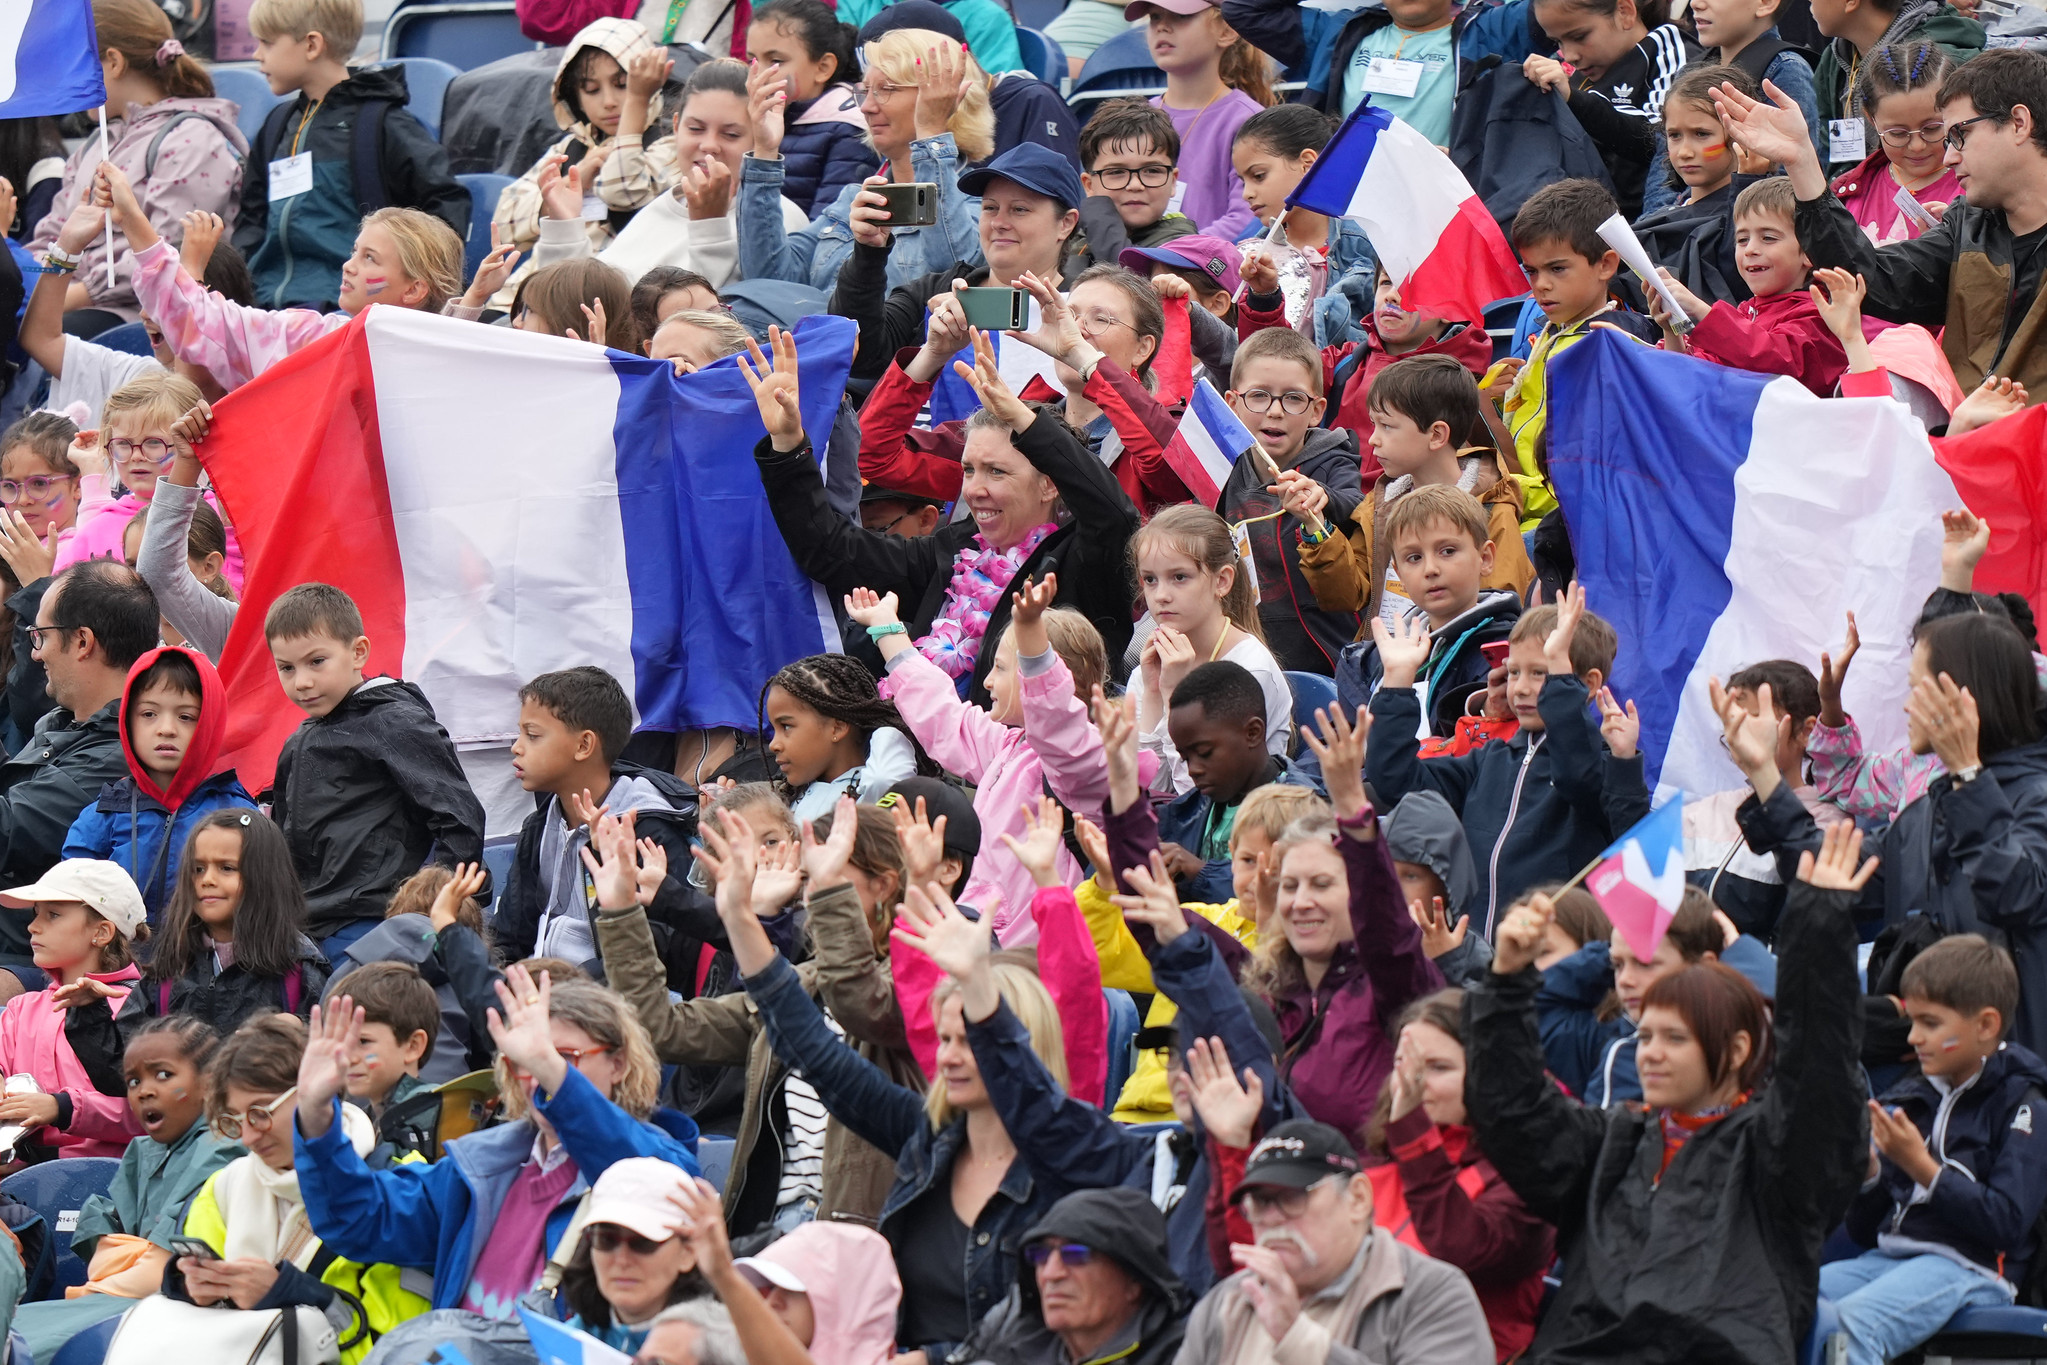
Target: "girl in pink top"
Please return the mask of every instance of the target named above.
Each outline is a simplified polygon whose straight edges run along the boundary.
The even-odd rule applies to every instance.
[[[133,940],[146,919],[142,896],[125,870],[111,861],[76,859],[58,863],[36,885],[0,892],[0,905],[35,911],[28,930],[35,964],[50,976],[49,987],[14,997],[0,1013],[0,1071],[32,1075],[43,1093],[11,1094],[0,1100],[0,1124],[29,1127],[13,1155],[20,1159],[30,1143],[55,1148],[55,1156],[120,1156],[143,1129],[121,1093],[104,1093],[95,1087],[91,1072],[97,1070],[119,1088],[125,1035],[146,1019],[146,1001],[133,989],[141,974],[133,959]]]
[[[1879,137],[1879,145],[1864,162],[1834,182],[1833,191],[1875,244],[1880,246],[1920,237],[1928,227],[1899,206],[1898,197],[1903,190],[1935,219],[1963,194],[1953,171],[1944,165],[1945,129],[1936,96],[1953,63],[1934,42],[1920,41],[1874,48],[1862,61],[1855,89],[1856,98]]]

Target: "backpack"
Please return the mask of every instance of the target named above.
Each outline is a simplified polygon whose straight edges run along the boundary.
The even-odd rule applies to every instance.
[[[154,134],[145,151],[144,180],[152,179],[162,144],[172,130],[182,123],[192,120],[203,120],[219,129],[220,125],[210,116],[195,110],[187,110],[178,113]],[[238,164],[242,163],[244,155],[223,132],[223,140],[229,153]]]
[[[353,131],[350,158],[354,192],[359,210],[364,216],[390,205],[381,153],[384,124],[393,102],[385,100],[364,100],[359,106]],[[285,140],[285,131],[297,101],[277,104],[266,118],[251,149],[251,155],[266,166],[275,159]]]
[[[1505,233],[1529,196],[1550,183],[1569,178],[1588,178],[1612,189],[1612,182],[1598,148],[1558,94],[1541,90],[1527,81],[1518,65],[1489,64],[1489,59],[1479,62],[1454,103],[1449,155]]]

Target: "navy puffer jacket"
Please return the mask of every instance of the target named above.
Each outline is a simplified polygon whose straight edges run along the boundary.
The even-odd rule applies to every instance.
[[[834,202],[844,185],[865,179],[879,168],[880,158],[867,143],[859,96],[849,84],[834,84],[807,103],[792,104],[785,113],[785,130],[779,153],[785,162],[783,195],[814,219],[819,209]]]

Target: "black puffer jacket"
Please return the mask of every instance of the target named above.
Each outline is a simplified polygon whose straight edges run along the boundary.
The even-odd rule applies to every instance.
[[[119,698],[81,721],[61,708],[50,710],[36,724],[27,744],[0,768],[0,876],[9,887],[31,884],[58,862],[70,826],[106,784],[128,774],[119,718]],[[27,937],[28,913],[0,911],[0,965],[29,965],[32,961]]]
[[[1020,1238],[1020,1249],[1047,1238],[1084,1245],[1109,1256],[1137,1281],[1143,1292],[1133,1318],[1086,1360],[1074,1361],[1059,1337],[1045,1325],[1035,1269],[1025,1255],[1017,1258],[1018,1281],[1008,1298],[985,1316],[972,1335],[950,1358],[953,1363],[989,1362],[993,1365],[1095,1365],[1113,1360],[1120,1365],[1171,1365],[1185,1333],[1189,1297],[1170,1265],[1165,1218],[1142,1192],[1126,1186],[1077,1191],[1059,1200]]]
[[[328,977],[328,962],[317,944],[300,934],[294,947],[295,965],[284,976],[256,975],[237,962],[217,972],[211,951],[201,951],[192,967],[175,982],[145,977],[139,988],[152,1015],[187,1014],[206,1020],[223,1038],[230,1034],[245,1020],[258,1013],[288,1012],[305,1019],[311,1007],[321,999]]]
[[[1780,929],[1774,1075],[1724,1117],[1696,1131],[1665,1167],[1662,1116],[1633,1105],[1598,1112],[1568,1097],[1546,1074],[1534,1002],[1542,976],[1532,966],[1511,976],[1488,974],[1465,995],[1466,1102],[1478,1144],[1533,1214],[1556,1225],[1564,1278],[1529,1354],[1540,1361],[1790,1365],[1814,1315],[1821,1242],[1849,1208],[1868,1166],[1868,1136],[1858,1052],[1862,1029],[1851,891],[1822,891],[1800,881],[1791,888]]]
[[[910,539],[866,531],[831,510],[810,445],[783,454],[765,436],[754,451],[774,518],[800,569],[821,584],[834,602],[857,586],[899,595],[901,617],[913,640],[926,635],[944,603],[956,558],[978,535],[972,520],[950,522],[928,537]],[[1103,637],[1112,666],[1122,658],[1132,633],[1134,587],[1127,563],[1129,541],[1139,525],[1139,512],[1108,469],[1082,445],[1063,422],[1041,417],[1012,439],[1017,449],[1057,486],[1071,519],[1047,537],[1017,569],[1013,584],[1058,573],[1057,605],[1070,606],[1087,616]],[[967,700],[987,706],[984,680],[1012,611],[1006,590],[989,617]],[[867,662],[879,670],[878,654]]]
[[[381,920],[389,898],[399,884],[430,861],[448,865],[481,861],[485,814],[462,769],[451,742],[420,689],[412,684],[379,676],[360,685],[325,716],[309,718],[285,741],[276,764],[271,816],[285,836],[306,893],[309,933],[318,940],[359,919]],[[122,762],[116,737],[115,762]]]

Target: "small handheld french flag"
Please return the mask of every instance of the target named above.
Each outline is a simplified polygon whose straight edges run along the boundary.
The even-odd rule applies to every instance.
[[[1287,202],[1334,217],[1350,217],[1364,225],[1383,270],[1398,282],[1401,307],[1454,321],[1479,322],[1488,303],[1525,293],[1527,282],[1515,255],[1494,219],[1450,158],[1409,125],[1371,104],[1361,104],[1332,138]]]
[[[1167,462],[1188,489],[1194,501],[1214,509],[1236,459],[1254,443],[1255,438],[1205,378],[1196,382],[1175,435],[1163,451]]]
[[[1639,961],[1649,961],[1680,905],[1686,884],[1681,797],[1673,797],[1635,825],[1603,853],[1602,860],[1586,878],[1586,885]]]

